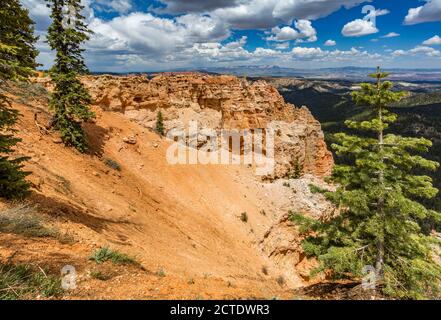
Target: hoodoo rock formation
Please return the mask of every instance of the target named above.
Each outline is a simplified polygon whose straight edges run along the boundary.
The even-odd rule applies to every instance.
[[[146,76],[84,76],[83,81],[89,90],[96,104],[105,110],[119,112],[147,127],[154,129],[158,110],[164,114],[166,131],[175,128],[182,123],[187,124],[191,120],[196,120],[201,128],[219,129],[263,129],[272,126],[276,133],[275,142],[275,154],[276,168],[271,178],[288,177],[296,167],[301,169],[303,174],[309,173],[319,176],[330,175],[333,163],[332,155],[327,149],[320,123],[314,118],[306,107],[298,108],[285,102],[276,89],[264,81],[248,82],[247,80],[231,76],[214,76],[195,73],[189,74],[165,74],[156,76],[150,79]]]

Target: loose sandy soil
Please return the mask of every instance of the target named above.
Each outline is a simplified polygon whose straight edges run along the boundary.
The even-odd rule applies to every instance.
[[[64,147],[55,133],[39,131],[34,121],[34,112],[40,112],[38,123],[48,123],[49,116],[43,100],[32,100],[25,103],[13,103],[22,115],[18,124],[18,134],[23,139],[18,148],[19,153],[32,157],[25,168],[33,173],[29,178],[33,185],[30,204],[35,205],[39,214],[47,216],[60,232],[71,234],[76,241],[72,244],[63,244],[52,238],[26,238],[17,235],[0,233],[0,257],[3,261],[31,263],[47,268],[57,275],[64,265],[74,265],[79,275],[78,289],[66,293],[64,299],[211,299],[294,298],[292,289],[306,284],[302,277],[291,277],[282,283],[275,279],[287,274],[286,267],[269,258],[264,252],[261,241],[268,230],[289,208],[286,198],[289,188],[283,187],[282,183],[270,184],[262,183],[253,173],[252,169],[242,166],[168,165],[165,156],[169,142],[118,113],[106,112],[94,107],[97,114],[96,123],[86,125],[91,144],[91,153],[82,155],[72,149]],[[109,263],[98,266],[88,259],[93,251],[104,245],[135,257],[146,270],[129,266],[114,266]],[[110,280],[102,281],[92,278],[89,271],[101,268],[114,276]],[[105,164],[107,158],[121,165],[120,172]],[[123,142],[124,137],[135,136],[138,143],[133,145]],[[239,218],[243,212],[247,213],[248,221],[244,222]],[[165,276],[157,276],[158,269],[164,270]],[[1,203],[2,208],[14,206],[10,203]]]

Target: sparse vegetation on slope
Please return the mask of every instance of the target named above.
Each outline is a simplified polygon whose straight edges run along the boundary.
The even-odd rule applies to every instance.
[[[20,264],[5,264],[0,262],[0,300],[34,299],[38,296],[41,296],[45,298],[55,298],[60,296],[63,292],[61,285],[61,281],[59,278],[49,274],[42,269],[30,265]]]
[[[23,235],[27,237],[56,237],[58,232],[46,226],[41,216],[35,214],[34,209],[30,207],[25,205],[14,207],[0,212],[0,232],[19,234]]]
[[[104,158],[103,160],[106,165],[111,168],[117,171],[121,171],[121,165],[117,162],[113,160],[108,158]]]
[[[166,273],[163,267],[159,267],[156,272],[156,275],[159,277],[165,277],[166,275]]]
[[[90,275],[91,277],[102,281],[106,281],[111,279],[112,277],[113,276],[109,273],[104,271],[96,270],[92,270],[90,273]]]
[[[90,260],[94,261],[98,264],[101,264],[107,261],[110,261],[115,264],[119,264],[138,265],[139,267],[139,263],[133,258],[123,253],[121,253],[115,250],[112,250],[107,247],[103,247],[97,250],[96,250],[90,258]]]
[[[49,225],[48,219],[37,213],[34,207],[25,204],[21,204],[7,209],[0,212],[0,232],[22,235],[26,237],[44,238],[45,237],[54,238],[65,244],[71,244],[75,242],[75,240],[72,235],[58,231],[55,227]]]

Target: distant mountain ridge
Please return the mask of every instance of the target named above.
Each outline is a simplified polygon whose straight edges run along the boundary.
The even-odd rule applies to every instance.
[[[107,74],[116,75],[139,74],[147,74],[149,75],[163,73],[175,73],[194,72],[212,74],[228,74],[237,76],[256,77],[291,77],[309,79],[338,80],[356,81],[358,82],[370,80],[365,76],[374,71],[376,67],[357,67],[353,66],[330,68],[307,69],[283,67],[271,65],[244,65],[242,66],[212,67],[190,68],[181,68],[157,71],[139,71],[121,73],[109,72],[92,72],[96,75]],[[386,68],[385,71],[391,73],[391,80],[397,81],[422,82],[430,82],[441,83],[441,69],[426,69],[404,68]]]
[[[355,81],[367,81],[366,74],[372,73],[376,67],[355,67],[353,66],[334,68],[304,69],[286,68],[275,66],[237,66],[235,67],[214,67],[202,69],[202,71],[218,73],[226,73],[238,76],[251,76],[294,77],[310,79],[344,80]],[[436,82],[441,82],[441,69],[418,69],[390,68],[392,69],[383,69],[391,74],[391,79],[397,81],[404,81],[419,82],[423,81]]]

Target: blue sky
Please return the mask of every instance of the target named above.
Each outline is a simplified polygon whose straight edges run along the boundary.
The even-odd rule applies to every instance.
[[[354,66],[376,66],[410,68],[441,68],[441,0],[390,0],[374,1],[350,0],[163,0],[82,0],[85,8],[83,13],[95,34],[85,46],[87,64],[92,71],[128,72],[133,71],[152,71],[185,68],[189,69],[213,66],[254,65],[276,65],[284,67],[303,68]],[[49,10],[42,0],[20,0],[30,11],[31,16],[37,23],[37,31],[41,38],[38,46],[41,52],[39,59],[46,69],[52,64],[53,54],[44,42],[47,27],[50,23]]]

